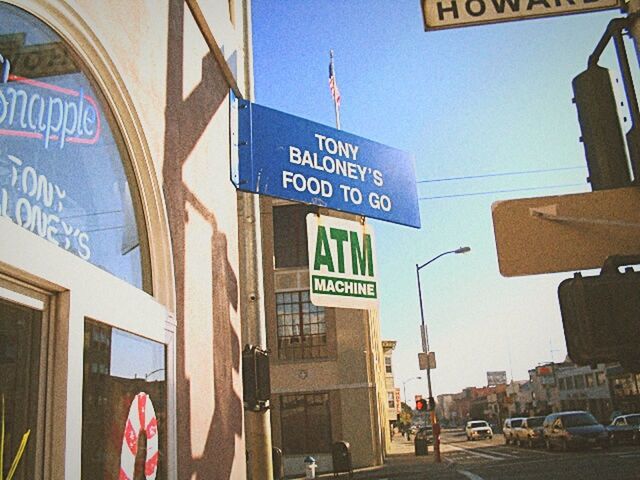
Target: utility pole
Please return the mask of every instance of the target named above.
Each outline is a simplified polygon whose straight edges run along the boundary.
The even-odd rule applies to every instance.
[[[240,239],[240,260],[241,267],[240,277],[244,280],[240,282],[241,306],[242,343],[257,346],[262,349],[266,350],[266,332],[262,276],[259,201],[258,196],[248,193],[238,192]],[[270,419],[270,410],[258,411],[244,410],[247,457],[247,478],[251,480],[273,480],[273,475],[271,434]]]
[[[266,320],[264,304],[264,293],[262,259],[260,214],[259,207],[259,196],[238,191],[238,210],[240,273],[240,296],[241,332],[243,346],[249,344],[266,350]],[[247,458],[247,480],[273,480],[273,467],[270,410],[260,411],[244,411]],[[253,99],[254,95],[253,86],[251,22],[251,13],[250,2],[246,1],[243,4],[244,43],[247,47],[245,53],[245,84],[248,99]]]

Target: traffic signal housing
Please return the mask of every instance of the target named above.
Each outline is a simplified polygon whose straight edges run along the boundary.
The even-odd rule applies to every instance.
[[[619,118],[609,70],[597,65],[590,65],[587,69],[574,78],[572,83],[578,116],[589,174],[588,181],[594,191],[599,190],[630,186],[631,180],[625,145]]]
[[[243,401],[245,410],[256,411],[263,411],[268,409],[270,405],[270,378],[269,355],[267,351],[251,345],[246,345],[243,350],[242,355]]]
[[[417,399],[416,402],[416,411],[421,412],[427,412],[428,410],[428,404],[426,399]]]
[[[568,355],[575,363],[583,365],[593,365],[600,363],[618,362],[630,372],[640,372],[640,350],[637,345],[640,334],[640,273],[629,268],[622,274],[616,269],[604,272],[596,276],[585,277],[578,273],[573,278],[565,280],[559,285],[558,293]]]

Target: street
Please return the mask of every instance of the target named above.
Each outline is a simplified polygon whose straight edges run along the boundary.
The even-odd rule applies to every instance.
[[[441,448],[443,463],[439,465],[433,463],[433,451],[430,445],[428,457],[410,457],[413,453],[413,441],[409,442],[396,435],[394,441],[394,453],[388,457],[388,464],[397,466],[384,475],[359,476],[359,478],[416,479],[437,479],[446,480],[459,479],[482,480],[520,479],[550,480],[565,479],[588,480],[613,480],[636,479],[640,477],[640,447],[633,445],[620,445],[607,450],[600,449],[571,451],[564,453],[556,451],[548,452],[544,448],[528,449],[505,444],[502,434],[497,434],[490,440],[467,441],[463,431],[451,431],[443,432]]]

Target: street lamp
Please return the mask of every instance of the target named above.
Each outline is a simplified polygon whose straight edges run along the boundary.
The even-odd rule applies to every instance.
[[[446,251],[438,255],[421,265],[416,264],[416,270],[421,320],[422,351],[428,355],[429,350],[429,345],[427,329],[425,322],[420,280],[420,270],[443,256],[450,254],[459,254],[468,252],[472,249],[468,247],[461,247],[455,250]],[[437,418],[435,412],[435,401],[433,397],[430,372],[431,366],[429,362],[426,369],[427,375],[428,394],[429,396],[428,400],[433,433],[434,437],[434,452],[436,462],[440,462],[440,449],[439,434],[437,426]]]
[[[406,388],[406,383],[408,383],[411,381],[419,379],[423,379],[422,378],[421,376],[417,376],[408,379],[402,382],[403,386],[404,399],[404,403],[408,405],[407,403]]]

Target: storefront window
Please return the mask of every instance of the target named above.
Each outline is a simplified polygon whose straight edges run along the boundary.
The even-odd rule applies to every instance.
[[[63,40],[44,24],[26,12],[4,3],[0,3],[0,143],[0,215],[54,244],[140,288],[150,282],[143,282],[142,263],[146,253],[141,251],[141,240],[144,236],[141,219],[136,217],[134,202],[138,197],[133,182],[129,182],[125,168],[128,163],[117,132],[110,129],[110,113],[103,108],[99,94],[93,89],[88,76]]]
[[[161,344],[91,320],[86,320],[84,334],[82,437],[82,479],[98,480],[167,479],[166,451],[167,440],[166,373],[166,347]]]
[[[41,312],[0,299],[0,404],[4,398],[5,412],[5,427],[4,438],[5,464],[8,468],[14,458],[24,434],[30,430],[26,448],[14,477],[15,480],[34,478],[37,435],[38,431],[37,419],[38,409],[41,340],[42,330],[42,316]]]

